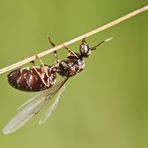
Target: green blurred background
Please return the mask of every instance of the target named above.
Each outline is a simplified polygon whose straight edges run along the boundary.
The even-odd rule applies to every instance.
[[[86,62],[85,70],[77,76],[70,79],[67,84],[67,89],[64,93],[57,109],[52,116],[44,125],[40,126],[37,123],[43,112],[42,112],[22,128],[14,133],[6,136],[0,132],[0,148],[78,148],[147,148],[148,146],[148,57],[148,41],[148,11],[107,30],[93,36],[88,39],[89,45],[94,45],[99,42],[108,37],[112,36],[115,38],[111,42],[103,45],[96,50]],[[28,0],[24,1],[18,0],[0,0],[0,67],[7,66],[21,60],[25,57],[30,56],[48,49],[50,46],[46,37],[50,35],[57,45],[101,26],[147,4],[147,0],[72,0],[64,0],[60,1],[54,0]],[[0,76],[0,129],[17,113],[16,108],[21,104],[31,97],[36,93],[27,93],[16,90],[9,86],[6,79],[7,72]],[[53,55],[49,55],[42,59],[45,63],[50,64],[54,62]],[[70,46],[74,51],[78,51],[80,41]],[[63,50],[59,50],[59,58],[64,58],[68,54]]]

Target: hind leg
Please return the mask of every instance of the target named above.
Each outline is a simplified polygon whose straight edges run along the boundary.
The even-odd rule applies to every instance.
[[[35,61],[33,61],[29,62],[33,64],[32,67],[40,78],[44,85],[48,87],[51,85],[43,79],[45,78],[43,78],[41,73],[39,73],[35,65]],[[36,55],[36,59],[37,59],[40,61],[41,65],[40,69],[41,67],[41,71],[43,74],[47,74],[46,75],[49,79],[48,71],[42,60],[37,56],[39,55]]]

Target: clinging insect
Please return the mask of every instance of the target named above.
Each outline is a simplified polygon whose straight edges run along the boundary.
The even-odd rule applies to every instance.
[[[3,128],[3,133],[6,134],[12,133],[21,127],[41,110],[44,106],[48,104],[49,100],[53,98],[55,99],[53,103],[45,113],[39,122],[39,124],[40,124],[44,123],[55,109],[59,101],[59,99],[65,88],[65,84],[66,82],[69,78],[74,76],[81,72],[84,68],[85,64],[84,62],[84,58],[88,58],[90,55],[92,51],[97,50],[95,49],[103,43],[109,41],[113,38],[109,38],[105,40],[92,47],[90,47],[86,40],[87,39],[83,39],[81,44],[80,45],[79,50],[79,54],[74,52],[68,47],[63,44],[65,48],[68,52],[68,55],[66,59],[62,60],[58,60],[57,51],[54,52],[55,62],[53,65],[44,65],[44,64],[40,58],[36,58],[40,60],[41,66],[35,66],[34,60],[32,63],[32,67],[16,69],[8,74],[8,81],[11,86],[17,89],[28,92],[36,92],[41,91],[38,95],[30,99],[18,108],[22,109],[16,116],[12,118],[8,124]],[[61,80],[56,82],[57,74],[61,76]],[[50,40],[52,39],[48,38],[51,45],[54,46],[56,45]]]

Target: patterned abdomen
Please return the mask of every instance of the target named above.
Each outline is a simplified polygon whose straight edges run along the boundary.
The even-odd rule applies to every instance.
[[[56,73],[50,73],[48,70],[48,76],[44,73],[42,72],[41,68],[36,68],[38,72],[42,78],[48,86],[43,83],[43,82],[37,73],[33,68],[25,68],[21,69],[18,69],[13,71],[9,73],[7,77],[8,77],[8,81],[11,86],[15,88],[23,91],[32,92],[40,91],[44,90],[48,88],[54,83],[55,83],[56,75]]]

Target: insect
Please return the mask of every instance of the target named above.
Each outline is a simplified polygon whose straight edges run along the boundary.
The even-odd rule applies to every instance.
[[[109,38],[105,40],[104,40],[95,46],[91,47],[89,47],[89,45],[86,41],[86,39],[83,39],[79,49],[79,53],[75,53],[69,48],[63,44],[65,48],[68,52],[68,55],[66,59],[62,60],[59,61],[57,55],[57,51],[54,52],[55,62],[52,66],[44,65],[41,59],[39,59],[41,63],[41,66],[37,67],[32,61],[33,65],[33,66],[28,68],[24,68],[18,69],[13,71],[8,74],[8,81],[10,85],[17,89],[24,91],[30,92],[34,92],[41,91],[38,95],[30,99],[20,106],[18,109],[22,109],[16,116],[12,118],[8,124],[3,128],[3,133],[6,134],[12,133],[21,127],[34,116],[53,98],[55,99],[53,103],[45,113],[40,120],[39,123],[40,124],[44,123],[55,109],[59,101],[61,95],[65,89],[65,84],[67,80],[71,77],[76,75],[81,72],[84,68],[85,64],[84,62],[84,58],[88,58],[91,53],[91,51],[96,50],[96,48],[102,44],[102,43],[110,41],[113,38]],[[62,77],[60,81],[56,82],[56,78],[57,74],[58,74]],[[52,46],[56,45],[52,42],[50,38],[49,37],[49,41]]]

